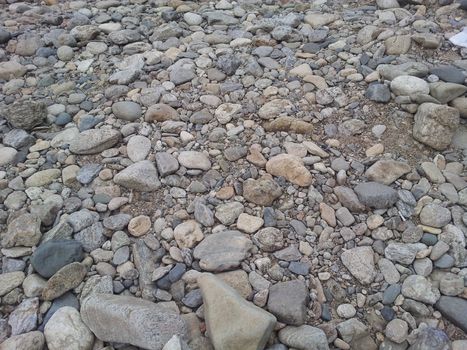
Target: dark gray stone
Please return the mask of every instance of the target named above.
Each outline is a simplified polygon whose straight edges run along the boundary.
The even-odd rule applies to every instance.
[[[377,83],[369,85],[369,86],[366,91],[365,96],[369,99],[373,101],[381,103],[388,103],[391,97],[391,93],[389,87],[383,84]]]
[[[365,182],[357,185],[354,190],[358,197],[360,202],[365,205],[372,208],[379,209],[389,208],[395,204],[398,198],[397,191],[388,186],[375,182]]]
[[[81,243],[73,240],[50,240],[40,245],[34,252],[31,258],[31,262],[35,270],[43,277],[48,278],[55,274],[60,268],[73,262],[80,262],[83,258],[83,251]]]
[[[459,84],[463,84],[467,76],[464,72],[464,71],[459,68],[452,66],[438,66],[438,67],[431,68],[430,73],[435,75],[437,76],[442,80],[446,82],[456,83]]]
[[[305,323],[306,317],[306,306],[308,299],[308,289],[303,281],[297,280],[291,280],[293,281],[280,282],[270,287],[267,307],[270,312],[276,316],[279,321],[287,324],[299,326]]]
[[[97,177],[103,166],[99,164],[87,164],[83,166],[82,166],[78,172],[76,178],[79,182],[85,185],[91,183],[94,178]]]

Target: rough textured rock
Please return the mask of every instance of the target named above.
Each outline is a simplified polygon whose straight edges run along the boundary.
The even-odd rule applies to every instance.
[[[87,326],[83,322],[79,312],[74,308],[66,306],[57,310],[45,326],[44,333],[48,349],[53,350],[60,350],[67,348],[81,350],[91,350],[94,342],[94,336]]]
[[[287,326],[279,331],[279,338],[283,344],[284,344],[295,349],[304,350],[328,350],[329,348],[328,341],[325,333],[321,329],[307,325],[303,325],[298,327]]]
[[[280,282],[270,287],[268,302],[268,310],[277,317],[278,321],[288,324],[299,326],[305,323],[306,315],[306,303],[308,299],[308,290],[303,281],[296,280],[285,282]]]
[[[455,131],[459,123],[459,111],[451,107],[429,103],[424,103],[419,106],[414,118],[413,136],[416,140],[429,146],[437,150],[445,150],[450,145]]]
[[[14,103],[5,110],[4,114],[6,118],[11,125],[16,128],[29,130],[33,128],[42,124],[47,115],[47,111],[46,106],[43,102],[27,101],[19,101]]]
[[[236,350],[247,349],[256,350],[263,349],[271,333],[276,322],[275,317],[262,309],[255,306],[244,299],[233,289],[218,278],[211,274],[202,274],[197,280],[203,296],[204,306],[204,313],[208,332],[211,336],[211,340],[215,348]]]
[[[153,163],[149,161],[144,160],[139,162],[138,162],[131,165],[116,175],[114,178],[115,183],[124,187],[138,191],[146,192],[150,191],[154,191],[158,189],[161,185],[158,175],[157,170]]]
[[[342,253],[341,258],[342,262],[352,274],[356,278],[363,284],[370,284],[376,276],[376,271],[374,262],[373,251],[370,247],[357,247],[346,251]]]
[[[119,131],[112,129],[92,129],[81,132],[75,139],[67,141],[70,143],[70,151],[76,154],[84,155],[89,154],[95,154],[103,151],[115,145],[119,142],[121,138],[121,134]]]
[[[222,231],[224,232],[215,233],[208,236],[200,243],[196,247],[193,252],[194,258],[199,259],[199,263],[201,268],[207,271],[222,271],[231,269],[240,265],[240,264],[247,255],[252,246],[252,242],[241,233],[238,231]]]
[[[287,154],[282,154],[274,157],[269,160],[266,165],[266,169],[269,174],[276,176],[281,176],[285,178],[289,181],[300,186],[304,186],[305,187],[311,185],[313,179],[311,173],[305,168],[301,159],[295,156]]]
[[[84,322],[95,335],[99,339],[109,342],[125,343],[151,350],[160,350],[170,340],[173,335],[178,335],[184,339],[187,334],[187,326],[183,318],[175,311],[173,307],[163,303],[153,303],[149,301],[133,297],[107,294],[95,294],[84,300],[81,309],[81,316]],[[108,327],[111,323],[112,327]]]

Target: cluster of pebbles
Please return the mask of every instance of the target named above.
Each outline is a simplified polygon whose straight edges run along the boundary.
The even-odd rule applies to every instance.
[[[48,0],[23,2],[0,0],[0,350],[162,350],[329,350],[456,350],[467,349],[467,49],[448,40],[467,26],[467,0],[324,0],[302,1],[273,0],[201,1],[161,0]]]

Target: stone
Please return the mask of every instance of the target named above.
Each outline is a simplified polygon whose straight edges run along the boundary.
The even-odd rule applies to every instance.
[[[356,315],[356,311],[355,307],[351,304],[342,304],[337,307],[336,311],[339,316],[343,318],[351,318],[355,316]]]
[[[106,342],[112,342],[129,344],[146,349],[156,350],[160,349],[175,335],[185,338],[188,330],[186,322],[173,307],[165,303],[153,303],[149,301],[129,296],[114,295],[108,294],[92,294],[88,298],[84,299],[81,308],[81,316],[84,322],[95,335],[99,339]]]
[[[272,119],[282,114],[287,114],[293,110],[294,106],[289,100],[283,99],[275,99],[266,103],[259,109],[258,114],[262,119]]]
[[[179,168],[179,164],[177,160],[174,156],[169,153],[165,152],[160,152],[156,153],[156,162],[157,168],[161,177],[164,177],[171,174],[175,173]]]
[[[265,176],[258,179],[247,179],[243,184],[243,195],[246,200],[255,204],[265,206],[270,206],[278,198],[282,195],[282,191],[280,187],[272,178]]]
[[[386,85],[378,83],[374,83],[369,85],[364,96],[371,100],[377,102],[382,103],[386,103],[390,101],[391,95],[390,89]]]
[[[143,160],[135,163],[126,168],[117,174],[114,178],[115,183],[126,188],[138,191],[145,192],[154,191],[158,189],[161,185],[158,175],[157,170],[153,163],[147,160]]]
[[[414,260],[418,251],[421,249],[419,245],[415,244],[393,243],[389,243],[386,248],[384,252],[387,259],[407,265],[411,264]]]
[[[151,221],[149,217],[145,215],[140,215],[131,219],[128,224],[128,231],[132,236],[136,237],[140,237],[150,232],[151,226]]]
[[[402,343],[403,342],[407,339],[408,333],[408,325],[406,321],[399,319],[393,319],[387,324],[385,332],[386,337],[390,340],[398,344]]]
[[[351,319],[341,322],[336,326],[338,334],[339,334],[341,339],[347,343],[351,343],[353,339],[357,339],[365,335],[368,331],[367,326],[366,326],[356,318],[351,318]]]
[[[445,104],[463,95],[467,92],[467,86],[461,85],[462,84],[450,83],[440,82],[430,83],[430,94],[437,100],[442,104]]]
[[[357,195],[360,202],[365,205],[369,207],[377,209],[381,209],[388,208],[394,205],[398,198],[397,191],[388,186],[375,182],[367,182],[358,184],[354,189]]]
[[[189,169],[193,169],[208,170],[211,168],[211,163],[208,157],[204,153],[195,151],[183,151],[178,155],[178,160],[181,165]]]
[[[213,275],[204,273],[197,280],[202,293],[204,304],[204,315],[207,329],[210,335],[210,338],[215,348],[237,350],[249,349],[254,350],[259,349],[263,349],[276,323],[276,318],[269,313],[247,301],[232,288],[220,279]]]
[[[376,271],[374,262],[373,251],[372,247],[356,247],[346,251],[341,254],[341,261],[350,272],[360,283],[365,284],[370,284],[376,276]]]
[[[331,23],[337,20],[338,16],[336,14],[322,13],[314,12],[307,14],[304,18],[304,22],[308,24],[313,28],[319,28]]]
[[[0,79],[2,80],[6,80],[8,81],[12,79],[19,78],[26,74],[27,70],[26,67],[15,61],[8,61],[4,62],[0,62]]]
[[[359,200],[356,193],[350,188],[349,187],[341,186],[337,186],[334,188],[334,192],[338,198],[340,203],[345,207],[349,209],[352,212],[360,212],[364,211],[365,207]]]
[[[179,248],[193,248],[198,242],[203,241],[204,235],[199,224],[194,220],[188,220],[176,226],[174,230],[174,237],[176,241]]]
[[[263,225],[265,221],[261,218],[244,213],[243,213],[241,214],[240,214],[237,220],[237,228],[242,231],[250,234],[254,233],[260,229]]]
[[[169,120],[179,120],[179,116],[177,111],[173,108],[166,104],[161,103],[155,104],[150,106],[147,110],[145,114],[145,122],[163,122]]]
[[[180,85],[191,81],[196,77],[195,73],[190,69],[184,68],[177,68],[179,69],[174,69],[170,71],[170,81],[176,85]]]
[[[23,271],[16,271],[12,272],[8,272],[0,274],[0,297],[1,297],[12,291],[14,289],[22,284],[26,276]]]
[[[151,141],[146,137],[139,135],[137,135],[130,138],[127,145],[127,150],[128,158],[134,162],[137,162],[145,160],[150,151],[151,147]]]
[[[391,82],[391,89],[393,93],[397,95],[410,96],[418,94],[429,94],[430,88],[428,83],[422,79],[409,75],[402,75],[395,78]]]
[[[42,276],[46,278],[50,277],[63,267],[73,262],[80,262],[83,258],[83,251],[81,243],[73,240],[50,240],[38,246],[31,258],[31,263],[35,270]]]
[[[386,39],[384,43],[386,48],[386,54],[389,55],[400,55],[404,54],[408,52],[411,46],[411,36],[409,35],[395,35],[397,36],[392,36]]]
[[[26,100],[24,101],[20,100],[12,104],[5,108],[4,113],[5,117],[10,124],[14,127],[20,129],[30,130],[37,126],[41,125],[44,121],[47,115],[47,110],[46,105],[42,102],[38,102]],[[1,73],[1,67],[0,70]]]
[[[404,297],[432,305],[436,303],[440,297],[440,293],[438,289],[432,285],[430,281],[423,276],[415,275],[410,275],[403,281],[401,292]]]
[[[81,350],[91,350],[94,343],[94,335],[82,321],[79,311],[72,307],[66,306],[56,311],[45,326],[44,333],[47,344],[49,350],[61,350],[67,348]]]
[[[47,169],[45,170],[39,171],[30,176],[25,182],[26,187],[38,187],[45,186],[50,184],[61,176],[61,172],[60,169]]]
[[[251,241],[238,231],[231,231],[227,230],[206,236],[203,241],[197,245],[193,252],[193,257],[200,260],[199,264],[202,269],[208,271],[225,271],[239,266],[241,262],[245,259],[253,245]]]
[[[450,102],[450,105],[458,110],[460,114],[460,117],[467,119],[467,97],[459,97],[457,98],[456,98]]]
[[[308,169],[303,165],[303,162],[299,157],[288,154],[280,154],[269,159],[266,165],[266,171],[270,174],[274,176],[281,176],[285,178],[289,181],[299,186],[306,187],[310,186],[313,180],[312,176]]]
[[[467,300],[460,298],[452,296],[441,296],[438,301],[434,306],[442,315],[456,326],[463,330],[465,332],[467,332]]]
[[[228,285],[237,291],[244,299],[248,299],[251,297],[253,290],[250,284],[248,274],[243,270],[233,270],[235,271],[230,271],[217,274],[215,276],[219,278],[223,281]]]
[[[424,206],[420,213],[420,220],[422,224],[428,226],[437,228],[441,228],[445,226],[450,223],[451,219],[451,213],[448,209],[443,207],[439,205],[430,203]]]
[[[216,207],[215,217],[224,225],[229,225],[233,224],[244,210],[244,206],[239,202],[231,202],[223,204]]]
[[[16,156],[18,152],[13,148],[9,147],[1,147],[0,150],[0,166],[4,166],[14,162]]]
[[[78,262],[73,262],[63,267],[54,274],[48,281],[42,293],[42,298],[45,300],[52,300],[64,294],[68,291],[72,289],[77,287],[83,280],[87,273],[87,268],[85,265]]]
[[[141,117],[142,113],[141,106],[135,102],[127,101],[122,101],[112,104],[112,111],[117,118],[122,120],[129,121],[135,121]]]
[[[291,117],[285,116],[281,116],[269,122],[264,124],[264,129],[269,132],[279,132],[277,131],[291,132],[299,134],[311,134],[314,128],[313,124]]]
[[[391,160],[379,160],[370,167],[365,173],[369,180],[384,184],[385,185],[389,185],[405,174],[409,173],[411,171],[411,167],[407,163]]]
[[[70,141],[70,152],[81,155],[94,154],[99,153],[107,149],[112,147],[118,143],[121,139],[121,133],[114,129],[91,129],[82,132],[75,138]]]
[[[10,337],[0,344],[0,350],[42,350],[45,343],[45,339],[43,333],[38,331],[34,331],[22,334],[13,336]]]
[[[302,280],[293,280],[291,281],[283,282],[279,282],[270,287],[267,307],[269,311],[277,317],[278,321],[291,325],[299,326],[305,323],[306,317],[306,304],[308,300],[308,289]]]
[[[38,244],[42,236],[40,228],[41,224],[41,221],[39,217],[33,214],[26,213],[21,215],[17,217],[9,223],[7,231],[2,234],[2,247],[9,248],[19,246],[31,247]]]
[[[278,229],[274,227],[266,227],[257,232],[253,237],[253,242],[263,251],[269,252],[273,252],[283,248],[283,236],[282,232]]]
[[[431,103],[424,103],[419,106],[414,118],[413,136],[416,140],[437,150],[445,150],[451,143],[455,131],[459,123],[459,113],[455,108]]]
[[[326,335],[322,329],[318,328],[307,325],[303,325],[298,327],[288,326],[285,327],[279,331],[279,340],[284,344],[291,348],[302,350],[328,350],[329,348],[328,341]]]

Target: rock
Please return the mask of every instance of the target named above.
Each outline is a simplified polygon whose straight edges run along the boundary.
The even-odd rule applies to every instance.
[[[407,265],[411,264],[414,260],[418,251],[421,249],[419,245],[415,244],[391,243],[385,248],[385,256],[387,259]]]
[[[215,216],[222,224],[226,225],[230,225],[234,223],[237,219],[240,214],[244,211],[244,207],[241,203],[237,202],[231,202],[229,203],[222,204],[216,207],[216,211]]]
[[[411,171],[411,167],[405,162],[400,162],[392,160],[380,160],[375,163],[367,170],[365,174],[370,181],[375,181],[387,185],[391,184],[403,175],[408,173]]]
[[[313,124],[291,117],[286,116],[282,116],[269,122],[264,124],[264,129],[269,132],[276,132],[278,131],[291,132],[299,134],[311,134],[313,130]]]
[[[115,183],[126,188],[134,190],[143,192],[154,191],[158,189],[161,185],[158,175],[157,170],[153,163],[147,160],[143,160],[133,164],[128,167],[116,175],[115,174],[114,181]]]
[[[8,81],[12,79],[19,78],[26,74],[27,70],[26,67],[17,62],[13,61],[7,61],[5,62],[0,62],[0,79],[2,80],[6,80]]]
[[[42,350],[44,346],[45,342],[44,336],[41,332],[37,331],[32,331],[24,334],[12,336],[7,339],[2,343],[0,345],[0,350]]]
[[[215,276],[219,278],[223,281],[228,285],[234,289],[245,299],[249,299],[251,296],[253,291],[251,286],[249,280],[248,274],[243,270],[233,270],[235,271],[230,271],[217,274]]]
[[[45,119],[47,115],[47,110],[46,106],[43,102],[27,101],[29,100],[23,101],[19,101],[15,102],[9,106],[4,110],[4,115],[8,122],[14,127],[20,129],[30,130],[37,126],[41,125]],[[0,70],[1,73],[1,67]]]
[[[24,272],[20,271],[16,271],[12,272],[8,272],[0,274],[0,296],[3,296],[22,284],[25,278],[25,276]]]
[[[358,279],[360,283],[365,284],[370,284],[376,276],[376,272],[373,255],[373,251],[371,247],[357,247],[346,251],[341,254],[341,260],[342,262],[354,277]]]
[[[430,87],[428,83],[422,79],[409,75],[402,75],[398,76],[391,81],[391,89],[393,93],[397,95],[410,96],[418,94],[429,94],[430,90]]]
[[[13,163],[18,152],[13,148],[9,147],[3,147],[1,148],[0,149],[0,166],[9,165],[7,164]]]
[[[343,186],[335,186],[334,191],[339,200],[340,203],[351,211],[354,212],[360,212],[364,211],[365,207],[359,200],[356,193],[350,188]]]
[[[455,108],[431,103],[422,103],[419,107],[417,112],[414,117],[413,136],[416,140],[437,150],[445,150],[451,143],[455,131],[459,123],[459,113]]]
[[[200,260],[199,264],[202,269],[208,271],[225,271],[237,267],[246,257],[249,251],[252,247],[252,242],[238,231],[222,231],[224,232],[215,233],[205,237],[203,241],[197,245],[193,252],[194,258]]]
[[[299,186],[305,187],[310,186],[313,180],[311,173],[306,168],[303,164],[302,160],[296,156],[288,154],[281,154],[270,158],[266,165],[266,171],[270,174],[274,176],[281,176],[285,178],[289,181]]]
[[[178,225],[174,230],[174,237],[177,243],[180,248],[193,248],[198,242],[203,241],[204,235],[199,224],[194,220],[188,220]]]
[[[43,277],[48,278],[53,275],[64,266],[73,262],[80,262],[83,258],[83,252],[81,243],[73,240],[50,240],[40,245],[34,252],[31,258],[31,263],[35,270]]]
[[[113,342],[129,344],[146,349],[156,350],[160,349],[175,335],[185,338],[188,329],[184,320],[174,308],[165,303],[153,303],[149,301],[133,297],[107,294],[94,294],[83,301],[81,309],[81,316],[84,322],[95,335],[99,339],[106,342]]]
[[[285,282],[280,282],[270,287],[267,307],[269,311],[277,317],[278,321],[291,325],[299,326],[305,323],[306,317],[306,304],[308,300],[308,290],[303,281],[296,280]]]
[[[139,135],[137,135],[130,138],[127,145],[127,152],[128,156],[133,162],[137,162],[145,160],[150,151],[151,147],[151,141],[146,137]]]
[[[377,209],[381,209],[388,208],[394,205],[398,198],[397,191],[388,186],[375,182],[367,182],[358,184],[354,189],[357,195],[360,202],[365,205],[369,207]]]
[[[404,297],[432,305],[436,303],[440,297],[440,293],[438,289],[433,286],[425,277],[416,275],[410,275],[403,281],[401,292]]]
[[[458,97],[462,96],[467,90],[467,86],[459,84],[451,83],[440,82],[430,83],[430,94],[442,104],[445,104],[453,100]]]
[[[211,168],[211,163],[208,157],[203,153],[195,151],[182,151],[178,157],[178,160],[181,165],[189,169],[193,169],[208,170]]]
[[[155,104],[150,106],[147,110],[145,114],[145,122],[163,122],[169,120],[179,120],[179,116],[177,111],[173,108],[166,104],[161,103]]]
[[[336,326],[338,334],[340,334],[340,338],[347,343],[351,343],[353,339],[357,339],[363,337],[363,335],[367,334],[367,327],[356,318],[353,318],[340,323]]]
[[[271,177],[264,176],[259,179],[247,179],[243,184],[243,195],[246,200],[255,204],[265,206],[270,206],[278,198],[282,195],[282,191],[280,187]]]
[[[275,324],[276,320],[274,316],[248,302],[233,289],[224,282],[212,274],[202,274],[197,280],[202,293],[204,304],[204,313],[207,329],[210,335],[210,338],[215,348],[224,349],[236,349],[240,350],[247,349],[263,349],[271,334]]]
[[[438,350],[449,349],[451,346],[451,342],[449,338],[445,332],[440,329],[432,327],[424,326],[417,330],[418,332],[416,340],[413,343],[410,350],[425,350],[423,349]]]
[[[91,350],[94,343],[94,336],[87,326],[83,322],[78,311],[74,308],[66,306],[56,311],[45,326],[44,333],[47,344],[49,350],[61,350],[65,348],[70,348],[80,350]]]
[[[451,213],[448,209],[436,204],[426,204],[420,213],[420,220],[423,225],[425,225],[437,228],[441,228],[447,225],[451,220]]]
[[[288,100],[284,99],[275,99],[266,103],[259,109],[258,114],[262,119],[272,119],[281,115],[290,113],[294,109],[294,105]]]
[[[451,106],[455,108],[459,111],[461,117],[465,119],[467,118],[467,97],[460,97],[456,98],[450,102]]]
[[[48,281],[43,291],[42,296],[43,300],[52,300],[62,295],[68,291],[78,286],[83,280],[86,275],[87,271],[87,267],[79,262],[74,262],[63,267],[54,274]]]
[[[151,221],[149,217],[145,215],[140,215],[131,219],[128,224],[128,231],[131,235],[135,237],[139,237],[143,236],[149,232],[151,228]]]
[[[242,231],[250,234],[254,233],[259,229],[261,228],[265,221],[261,218],[244,213],[243,213],[239,215],[237,222],[237,228]]]
[[[42,236],[40,228],[41,224],[41,221],[39,217],[33,214],[26,213],[19,216],[13,220],[8,224],[8,231],[2,234],[2,247],[9,248],[17,246],[23,246],[30,247],[34,246],[38,244]]]
[[[159,152],[157,153],[156,154],[156,162],[157,168],[161,177],[164,177],[171,174],[175,173],[179,168],[179,164],[176,158],[170,154],[166,152]]]
[[[389,88],[386,85],[378,83],[373,83],[375,84],[370,84],[366,91],[365,96],[369,99],[376,102],[382,103],[386,103],[390,101],[391,95]]]
[[[114,129],[92,129],[81,132],[75,139],[70,141],[70,152],[81,155],[94,154],[99,153],[105,150],[114,146],[120,141],[121,137],[121,133]]]
[[[38,187],[45,186],[50,184],[61,176],[61,172],[60,169],[47,169],[45,170],[39,171],[35,173],[27,179],[25,183],[26,187]]]
[[[302,350],[328,350],[329,348],[328,341],[325,333],[321,329],[307,325],[303,325],[298,327],[288,326],[285,327],[279,331],[279,338],[282,343],[292,348]]]
[[[135,121],[142,116],[142,111],[140,105],[134,102],[128,101],[122,101],[112,104],[112,111],[117,118],[122,120],[129,121]]]
[[[304,18],[304,22],[308,24],[313,28],[319,28],[324,26],[337,20],[338,16],[334,14],[325,13],[321,13],[313,12],[315,13],[310,13],[305,16]]]
[[[184,68],[179,68],[177,69],[173,69],[170,73],[170,81],[176,85],[180,85],[191,81],[196,77],[195,73],[190,69]]]
[[[378,7],[379,8],[384,10],[385,9],[399,8],[400,7],[398,1],[396,0],[377,0],[376,3]]]
[[[441,314],[456,326],[463,330],[465,333],[467,330],[467,315],[465,311],[467,311],[467,300],[461,298],[450,296],[441,296],[438,301],[434,306]]]
[[[180,337],[176,335],[174,335],[166,344],[162,349],[163,350],[190,350],[190,349],[184,340],[180,339]]]
[[[407,339],[408,333],[408,325],[406,321],[399,319],[393,319],[387,324],[385,332],[386,337],[390,340],[398,344],[402,343],[403,342]]]
[[[389,55],[400,55],[404,54],[408,52],[411,46],[411,36],[409,35],[395,35],[397,36],[392,36],[386,39],[384,43],[386,48],[386,54]]]
[[[274,227],[267,227],[262,229],[256,233],[253,237],[253,242],[263,251],[269,252],[273,252],[283,248],[283,236],[282,232],[278,229]]]

